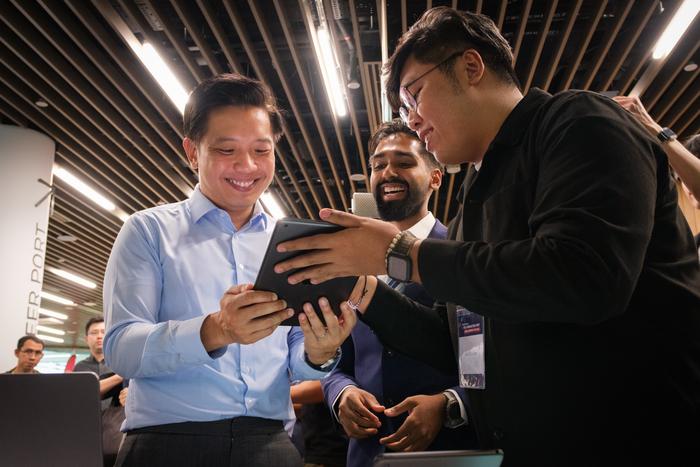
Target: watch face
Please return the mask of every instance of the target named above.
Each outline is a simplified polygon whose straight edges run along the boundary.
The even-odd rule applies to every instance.
[[[389,276],[395,279],[402,281],[406,281],[410,278],[409,275],[410,271],[409,267],[410,263],[409,264],[410,259],[405,257],[400,257],[389,255],[387,262],[387,271]]]

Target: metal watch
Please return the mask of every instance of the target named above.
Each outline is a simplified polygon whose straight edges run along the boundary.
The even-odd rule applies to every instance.
[[[445,415],[443,426],[447,428],[455,428],[463,425],[465,421],[462,416],[460,404],[456,396],[451,391],[447,390],[441,394],[446,398]]]
[[[331,370],[336,362],[340,359],[341,355],[341,349],[337,347],[335,354],[329,359],[325,362],[319,365],[314,363],[310,361],[306,352],[304,352],[304,359],[307,365],[314,369],[318,371],[322,371],[327,372]]]
[[[675,140],[677,139],[677,137],[676,133],[671,130],[670,128],[666,127],[664,127],[657,135],[658,140],[662,143]]]
[[[410,252],[412,245],[418,240],[410,231],[402,231],[394,239],[388,249],[386,257],[386,267],[388,276],[400,282],[409,282],[412,276],[412,262],[410,256]]]

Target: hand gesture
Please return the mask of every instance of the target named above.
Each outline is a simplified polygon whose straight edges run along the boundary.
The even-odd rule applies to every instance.
[[[380,443],[384,445],[390,450],[407,452],[425,450],[433,441],[442,427],[444,422],[446,402],[446,398],[441,394],[434,395],[418,395],[406,398],[400,403],[384,411],[385,415],[393,417],[405,412],[409,413],[408,417],[395,433],[380,439]]]
[[[341,396],[338,407],[338,418],[347,435],[353,438],[360,439],[369,437],[377,434],[381,423],[379,418],[374,414],[383,412],[385,408],[379,404],[373,394],[354,386],[350,386],[345,389]]]
[[[648,113],[638,97],[636,96],[616,96],[612,98],[621,106],[631,114],[654,136],[660,132],[662,128]]]
[[[341,314],[338,318],[333,312],[329,303],[323,296],[318,303],[326,324],[321,321],[310,303],[304,303],[304,313],[300,313],[299,318],[300,326],[304,334],[304,341],[305,351],[310,361],[315,364],[320,365],[332,358],[340,346],[349,335],[357,321],[357,317],[355,313],[344,301],[341,305]]]
[[[273,292],[252,290],[253,284],[243,284],[229,288],[220,301],[220,311],[211,314],[205,319],[200,332],[205,349],[209,351],[232,343],[249,344],[256,342],[272,334],[279,324],[294,313],[292,309],[286,309],[286,301],[278,299],[277,295]]]
[[[293,284],[309,279],[311,283],[316,284],[338,277],[385,274],[386,270],[385,263],[385,254],[393,238],[400,230],[390,223],[329,209],[321,209],[320,214],[321,219],[347,228],[333,234],[321,234],[283,242],[278,245],[278,251],[315,250],[278,263],[275,267],[275,272],[282,273],[289,270],[304,268],[289,276],[289,282]]]
[[[128,387],[124,387],[119,393],[118,397],[120,405],[123,407],[125,406],[128,393]]]

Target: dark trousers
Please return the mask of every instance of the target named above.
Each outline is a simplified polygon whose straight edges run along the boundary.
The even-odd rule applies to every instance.
[[[270,466],[299,467],[303,464],[301,458],[286,432],[281,421],[250,417],[237,417],[239,418],[208,422],[189,422],[148,427],[138,429],[128,432],[118,455],[115,467],[147,466],[151,467],[168,466],[247,467]]]

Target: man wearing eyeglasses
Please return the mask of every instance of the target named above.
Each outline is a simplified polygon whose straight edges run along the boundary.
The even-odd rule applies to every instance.
[[[427,11],[402,37],[387,65],[386,89],[391,102],[442,164],[471,164],[457,201],[462,204],[445,240],[418,239],[388,223],[324,209],[320,218],[348,227],[340,233],[286,242],[277,247],[284,251],[316,249],[275,266],[278,273],[300,268],[289,281],[323,281],[337,276],[387,274],[396,280],[418,282],[442,304],[431,309],[413,302],[370,276],[360,316],[386,345],[458,375],[469,396],[469,419],[476,429],[482,448],[502,448],[506,466],[681,465],[682,459],[697,459],[697,441],[700,437],[700,271],[691,233],[678,207],[676,189],[669,176],[667,160],[660,146],[614,101],[589,91],[567,91],[554,95],[532,88],[524,97],[518,86],[509,44],[486,16],[439,7]]]
[[[32,335],[25,335],[18,340],[17,347],[15,350],[15,355],[17,358],[17,365],[5,374],[40,374],[35,368],[41,360],[43,355],[44,344],[42,340]]]
[[[90,351],[90,356],[75,365],[74,371],[88,371],[98,375],[101,401],[103,463],[106,467],[114,465],[123,436],[120,430],[121,426],[125,419],[125,406],[128,393],[123,377],[117,374],[106,365],[103,350],[103,342],[105,334],[105,324],[103,317],[91,317],[85,325],[86,342]]]

